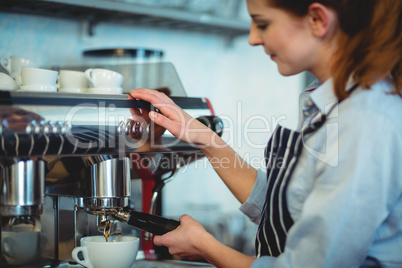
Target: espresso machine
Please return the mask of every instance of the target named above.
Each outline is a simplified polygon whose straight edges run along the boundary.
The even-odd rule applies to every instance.
[[[177,220],[160,217],[161,201],[160,197],[163,186],[179,168],[204,156],[197,147],[178,140],[172,134],[149,121],[145,115],[150,110],[159,111],[146,102],[139,100],[129,100],[127,94],[115,95],[102,95],[90,94],[10,91],[0,91],[0,219],[3,237],[6,232],[11,232],[20,225],[28,225],[40,232],[39,256],[30,263],[39,267],[56,267],[61,264],[72,262],[71,251],[79,245],[81,237],[116,232],[122,233],[135,232],[140,238],[143,258],[148,259],[158,258],[151,239],[152,234],[163,234],[176,228],[179,224]],[[223,122],[215,115],[207,98],[172,97],[173,101],[191,115],[221,135],[223,128]],[[8,267],[8,263],[2,260],[1,267]]]

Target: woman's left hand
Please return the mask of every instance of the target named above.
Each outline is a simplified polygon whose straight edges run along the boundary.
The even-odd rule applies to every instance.
[[[180,218],[180,225],[177,229],[170,232],[162,236],[154,236],[154,244],[157,246],[165,246],[169,248],[169,253],[173,255],[190,260],[201,259],[205,258],[203,250],[205,249],[203,248],[216,239],[212,235],[208,233],[202,225],[191,217],[187,215],[182,215]]]

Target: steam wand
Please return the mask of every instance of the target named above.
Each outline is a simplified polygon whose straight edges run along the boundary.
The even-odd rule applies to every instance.
[[[156,183],[152,191],[153,193],[150,204],[150,207],[149,214],[155,214],[156,207],[156,203],[159,195],[162,189],[166,183],[167,182],[173,177],[179,168],[180,168],[181,164],[180,162],[177,162],[174,169],[172,170],[171,174],[167,177],[156,181]],[[151,240],[151,232],[145,232],[144,235],[144,240],[148,242]]]

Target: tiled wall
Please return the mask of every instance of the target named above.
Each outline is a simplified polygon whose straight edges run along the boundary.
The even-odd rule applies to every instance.
[[[285,78],[279,75],[275,64],[264,53],[261,47],[255,48],[248,45],[248,36],[238,37],[229,46],[225,39],[215,35],[142,27],[131,25],[114,23],[97,25],[94,36],[89,36],[86,32],[85,22],[12,14],[0,13],[0,56],[13,55],[29,58],[39,66],[60,65],[73,65],[82,62],[82,51],[91,48],[118,47],[144,47],[165,50],[165,60],[173,63],[189,96],[208,97],[214,106],[216,114],[225,119],[227,128],[223,137],[242,156],[252,161],[254,166],[259,167],[263,160],[263,149],[275,125],[279,120],[287,126],[295,126],[297,119],[297,100],[304,81],[304,75]],[[232,196],[208,164],[203,160],[187,167],[176,175],[175,179],[165,186],[165,213],[170,215],[189,214],[196,207],[199,211],[212,206],[217,212],[236,213],[239,204]]]

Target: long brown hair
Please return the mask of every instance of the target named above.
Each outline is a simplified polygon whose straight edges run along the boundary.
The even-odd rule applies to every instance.
[[[402,96],[402,0],[267,0],[270,5],[290,12],[298,16],[305,16],[311,3],[318,2],[332,9],[337,13],[339,22],[340,30],[338,42],[338,50],[335,54],[332,69],[335,93],[339,100],[347,97],[346,84],[349,78],[353,75],[354,81],[367,89],[376,82],[388,76],[392,77],[396,93]]]

